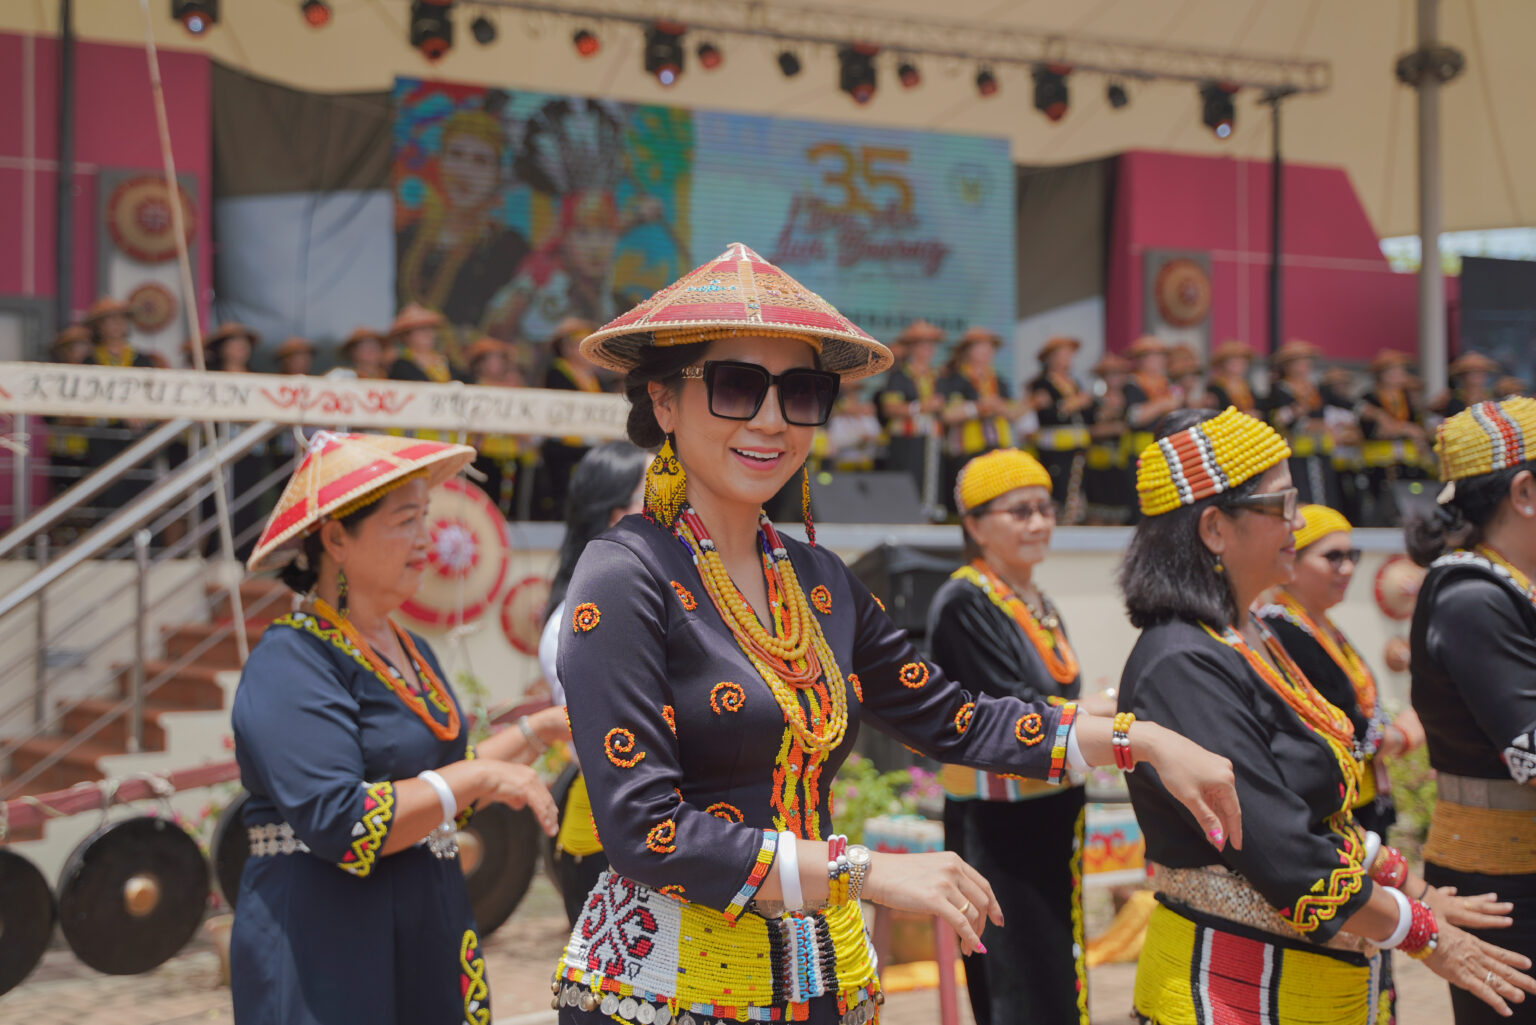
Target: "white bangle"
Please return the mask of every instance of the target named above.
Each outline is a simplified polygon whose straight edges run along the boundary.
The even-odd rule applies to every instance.
[[[1412,926],[1412,908],[1409,898],[1398,889],[1391,887],[1384,887],[1397,903],[1399,911],[1398,923],[1392,934],[1385,940],[1376,945],[1383,949],[1395,949],[1405,940]]]
[[[800,910],[804,904],[800,878],[798,872],[797,837],[793,832],[781,831],[778,835],[777,854],[775,865],[780,885],[782,902],[786,913]]]
[[[1367,831],[1365,842],[1365,854],[1362,864],[1363,869],[1369,874],[1380,851],[1382,842],[1380,836],[1372,831]]]
[[[1066,761],[1068,768],[1080,772],[1085,772],[1091,768],[1081,751],[1075,722],[1070,726],[1066,747]]]
[[[458,802],[452,790],[443,778],[436,772],[432,770],[424,770],[418,774],[418,778],[428,783],[436,793],[439,800],[443,814],[443,821],[445,825],[453,823],[458,813]]]

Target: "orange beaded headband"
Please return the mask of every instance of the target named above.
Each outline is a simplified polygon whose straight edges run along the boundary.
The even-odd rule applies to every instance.
[[[1229,406],[1218,416],[1161,439],[1146,447],[1138,459],[1137,484],[1140,510],[1144,516],[1157,516],[1224,492],[1265,471],[1291,455],[1291,450],[1282,437],[1266,424]]]

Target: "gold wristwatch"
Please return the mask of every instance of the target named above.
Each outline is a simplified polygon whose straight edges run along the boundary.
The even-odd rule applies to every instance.
[[[851,900],[855,902],[860,900],[864,884],[872,862],[872,852],[865,845],[853,844],[847,847],[845,856],[850,868],[849,895]]]

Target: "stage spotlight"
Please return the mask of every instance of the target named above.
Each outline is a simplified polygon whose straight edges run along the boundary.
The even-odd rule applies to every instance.
[[[430,61],[439,61],[453,46],[452,0],[413,0],[410,10],[409,43],[417,49]]]
[[[994,73],[989,68],[983,67],[978,72],[975,79],[976,88],[980,96],[985,98],[993,96],[999,91],[999,84]]]
[[[471,31],[476,42],[483,46],[488,46],[496,40],[498,32],[496,26],[483,12],[471,22]]]
[[[877,89],[877,73],[874,60],[879,48],[868,44],[852,44],[841,47],[838,51],[839,69],[839,89],[852,97],[854,101],[862,105],[868,103],[873,97]]]
[[[1111,81],[1108,85],[1106,91],[1106,100],[1113,109],[1118,110],[1128,105],[1129,97],[1126,88],[1121,82]]]
[[[646,30],[646,38],[644,60],[644,70],[655,77],[662,86],[671,87],[683,71],[685,59],[682,37],[687,28],[679,23],[658,22]]]
[[[599,51],[601,45],[597,35],[584,28],[578,30],[574,33],[572,41],[575,49],[580,56],[585,58],[595,56]]]
[[[701,67],[707,70],[713,70],[719,67],[723,62],[723,54],[719,47],[713,43],[707,41],[699,44],[696,51]]]
[[[1200,85],[1200,94],[1202,102],[1202,121],[1205,126],[1211,129],[1218,138],[1224,140],[1232,134],[1235,123],[1235,106],[1232,96],[1239,90],[1237,86],[1211,81]]]
[[[1070,72],[1070,66],[1055,64],[1038,64],[1033,67],[1034,93],[1034,106],[1052,121],[1059,121],[1067,111],[1069,103],[1069,93],[1066,77]]]
[[[898,78],[903,88],[908,89],[914,88],[921,84],[921,75],[917,66],[909,60],[904,60],[899,65],[897,70]]]
[[[801,61],[795,53],[789,50],[784,50],[777,55],[777,62],[782,74],[789,79],[799,74],[802,69]]]
[[[179,21],[191,35],[200,35],[219,22],[219,0],[171,0],[171,13],[173,18]]]
[[[305,0],[301,5],[301,13],[305,20],[311,27],[320,28],[329,24],[332,13],[329,4],[322,0]]]

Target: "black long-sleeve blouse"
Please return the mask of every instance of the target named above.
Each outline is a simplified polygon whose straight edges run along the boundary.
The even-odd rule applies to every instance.
[[[1067,684],[1056,684],[1039,655],[1021,629],[1006,612],[998,608],[981,589],[965,579],[953,576],[936,591],[928,616],[929,649],[935,662],[956,678],[986,695],[1055,703],[1080,697],[1080,675]]]
[[[1531,598],[1508,574],[1480,556],[1456,552],[1437,561],[1422,584],[1411,627],[1411,699],[1425,728],[1430,763],[1436,770],[1474,778],[1499,779],[1510,777],[1523,784],[1536,776],[1536,608]]]
[[[1340,767],[1328,745],[1260,678],[1241,653],[1190,622],[1174,621],[1144,630],[1124,668],[1118,708],[1167,727],[1232,760],[1243,819],[1243,849],[1215,850],[1192,815],[1169,795],[1150,766],[1140,766],[1127,780],[1135,812],[1146,838],[1148,860],[1174,869],[1222,865],[1242,876],[1301,933],[1318,944],[1326,941],[1370,898],[1363,864],[1364,834],[1348,815]]]
[[[785,715],[706,594],[689,550],[676,537],[632,515],[588,545],[575,571],[566,602],[571,618],[559,645],[559,675],[567,690],[573,739],[587,778],[595,823],[614,871],[648,886],[718,910],[733,919],[740,914],[772,863],[779,830],[816,840],[830,833],[829,786],[864,720],[936,760],[1043,779],[1061,772],[1069,708],[969,693],[921,656],[866,589],[833,552],[784,539],[792,562],[846,681],[850,721],[843,741],[823,762],[802,753],[786,727]]]

